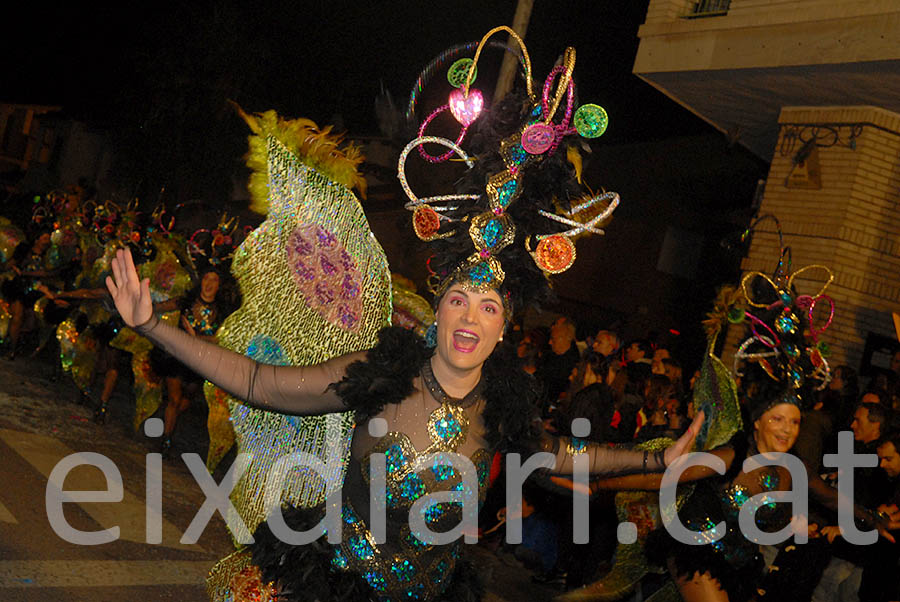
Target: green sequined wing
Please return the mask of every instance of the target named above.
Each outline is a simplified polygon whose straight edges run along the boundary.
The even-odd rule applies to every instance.
[[[265,137],[268,212],[265,221],[246,238],[235,254],[231,271],[238,282],[243,298],[241,307],[225,320],[217,335],[219,344],[264,362],[279,365],[313,365],[342,354],[370,348],[376,343],[378,331],[389,323],[391,314],[390,277],[386,256],[370,229],[359,202],[350,190],[307,164],[273,134]],[[239,452],[249,455],[249,467],[232,492],[232,501],[246,528],[246,533],[231,532],[236,539],[245,539],[267,515],[263,493],[268,473],[278,459],[295,451],[309,452],[324,460],[326,454],[347,455],[352,422],[350,413],[313,417],[288,416],[249,408],[212,387],[205,388],[213,419],[231,420]],[[297,469],[289,473],[280,499],[281,503],[308,507],[324,500],[326,493],[343,482],[343,462],[323,479],[313,471]],[[211,442],[210,453],[222,457],[227,439]]]

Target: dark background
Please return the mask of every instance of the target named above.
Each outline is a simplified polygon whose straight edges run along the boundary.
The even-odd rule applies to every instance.
[[[247,129],[227,101],[231,99],[249,111],[275,110],[287,117],[304,116],[347,132],[349,137],[366,140],[379,136],[374,99],[386,92],[403,108],[420,69],[447,46],[478,40],[492,26],[511,23],[516,4],[513,0],[433,2],[395,1],[352,2],[315,0],[301,2],[138,4],[73,3],[13,9],[0,37],[0,101],[63,106],[65,116],[80,121],[107,137],[115,150],[111,174],[118,196],[172,205],[193,200],[214,208],[240,205],[247,171],[243,166]],[[742,251],[720,244],[749,223],[758,180],[765,177],[768,165],[630,73],[648,1],[597,0],[572,2],[536,0],[525,39],[539,84],[567,44],[576,47],[579,102],[594,102],[607,108],[611,123],[605,135],[594,142],[584,167],[591,187],[618,191],[623,199],[606,236],[580,241],[577,266],[555,280],[560,302],[552,309],[578,317],[584,331],[613,324],[628,336],[676,330],[690,352],[703,346],[698,324],[719,284],[736,278]],[[397,226],[408,219],[390,181],[365,206],[374,230],[384,244],[394,269],[422,279],[421,248],[396,236]],[[484,92],[489,98],[500,54],[495,50],[479,62]],[[439,72],[420,104],[427,112],[441,103],[448,86]]]

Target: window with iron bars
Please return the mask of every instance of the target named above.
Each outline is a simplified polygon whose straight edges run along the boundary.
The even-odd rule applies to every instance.
[[[727,14],[731,0],[698,0],[693,3],[688,14],[684,15],[683,18],[701,18],[706,17],[719,16]]]

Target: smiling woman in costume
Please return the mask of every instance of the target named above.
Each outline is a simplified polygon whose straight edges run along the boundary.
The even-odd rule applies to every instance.
[[[574,456],[586,454],[591,473],[618,474],[660,471],[688,449],[702,421],[702,413],[683,437],[663,452],[612,450],[579,440],[546,436],[535,419],[534,379],[515,367],[515,350],[502,344],[505,327],[513,311],[549,297],[547,274],[562,271],[575,261],[571,236],[600,230],[595,225],[612,213],[618,196],[582,194],[564,152],[555,152],[575,130],[572,124],[574,50],[568,48],[564,65],[550,72],[542,99],[533,94],[529,60],[520,39],[506,27],[490,32],[475,52],[475,61],[489,35],[502,29],[519,41],[526,66],[526,91],[512,94],[479,119],[477,96],[464,76],[449,105],[465,131],[472,124],[474,161],[449,141],[420,135],[401,154],[401,181],[409,195],[416,235],[435,244],[432,263],[437,322],[426,341],[406,329],[384,328],[374,348],[306,367],[266,365],[198,339],[160,322],[152,313],[147,282],[139,280],[127,251],[118,253],[108,285],[123,320],[193,370],[251,406],[298,416],[353,411],[355,419],[349,462],[341,494],[342,538],[335,546],[322,539],[301,547],[281,542],[264,523],[256,530],[252,553],[264,585],[253,586],[254,596],[291,600],[371,599],[480,600],[482,590],[470,565],[460,556],[461,540],[443,546],[420,540],[410,528],[410,511],[417,500],[433,492],[457,492],[483,502],[492,452],[553,452],[557,473],[572,473]],[[455,195],[438,198],[439,207],[414,197],[402,172],[408,152],[428,141],[451,146],[471,166]],[[386,541],[376,542],[370,530],[370,464],[375,454],[386,455]],[[442,502],[421,508],[428,529],[440,533],[456,528],[463,513],[459,502]],[[472,491],[456,467],[435,461],[422,465],[416,461],[437,452],[454,452],[468,459],[478,476]],[[325,514],[324,504],[313,508],[285,509],[285,523],[297,532],[313,528]],[[591,208],[593,213],[580,221],[575,216]],[[242,586],[231,584],[235,600]]]
[[[831,381],[826,346],[819,336],[831,325],[835,303],[824,293],[834,276],[828,268],[818,265],[807,266],[789,275],[790,249],[781,244],[780,260],[772,278],[756,271],[746,274],[739,287],[724,287],[705,323],[708,336],[708,353],[694,396],[695,407],[726,408],[710,420],[709,429],[732,434],[727,442],[708,451],[723,461],[726,470],[721,474],[706,466],[694,466],[681,473],[680,482],[701,481],[679,511],[677,517],[690,534],[690,543],[678,540],[662,527],[651,533],[643,547],[648,558],[669,571],[683,601],[745,602],[751,600],[808,600],[828,559],[817,545],[781,545],[773,562],[765,563],[760,544],[741,528],[739,517],[743,506],[758,494],[762,499],[754,515],[756,528],[764,532],[778,532],[794,521],[794,528],[807,529],[805,516],[792,515],[793,505],[776,501],[778,492],[792,491],[792,475],[784,463],[750,469],[744,460],[759,455],[774,459],[791,451],[799,433],[802,406]],[[735,352],[732,373],[711,353],[725,325],[744,323],[749,331]],[[631,476],[597,480],[590,485],[595,489],[659,489],[661,475]],[[805,477],[809,495],[828,509],[838,510],[838,492],[824,484],[817,474],[804,472],[792,474]],[[798,294],[794,282],[795,277],[814,268],[827,276],[827,281],[815,295]],[[853,514],[864,524],[890,538],[887,529],[897,517],[879,517],[857,505]],[[771,214],[760,218],[747,230],[748,235],[763,219],[773,219],[781,239],[781,227]],[[750,424],[743,427],[737,401],[739,397]],[[726,530],[718,540],[712,530],[722,522]],[[740,392],[734,381],[740,376]],[[795,466],[804,466],[794,457]]]

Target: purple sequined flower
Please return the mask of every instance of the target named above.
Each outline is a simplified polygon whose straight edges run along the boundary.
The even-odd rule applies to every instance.
[[[302,279],[310,282],[314,280],[315,276],[314,272],[299,260],[296,260],[294,264],[294,269],[295,273],[298,277]]]
[[[347,306],[341,305],[339,313],[341,322],[346,329],[351,329],[355,326],[359,319],[357,314],[348,308]]]
[[[345,270],[349,271],[355,268],[355,264],[352,257],[345,250],[341,250],[340,257],[341,263],[344,269]]]
[[[325,305],[331,304],[334,300],[334,294],[328,285],[323,282],[316,283],[315,290],[316,298],[320,304]]]
[[[313,253],[313,246],[299,234],[295,233],[293,237],[292,243],[296,252],[301,255],[307,256]]]
[[[316,232],[320,245],[327,247],[332,247],[336,243],[336,239],[334,235],[327,231],[319,227]]]
[[[337,269],[334,264],[329,261],[325,256],[320,256],[320,263],[323,273],[327,276],[331,276],[337,273]]]
[[[355,281],[350,274],[345,274],[342,283],[342,296],[346,299],[355,299],[359,295],[360,289],[359,285]]]

